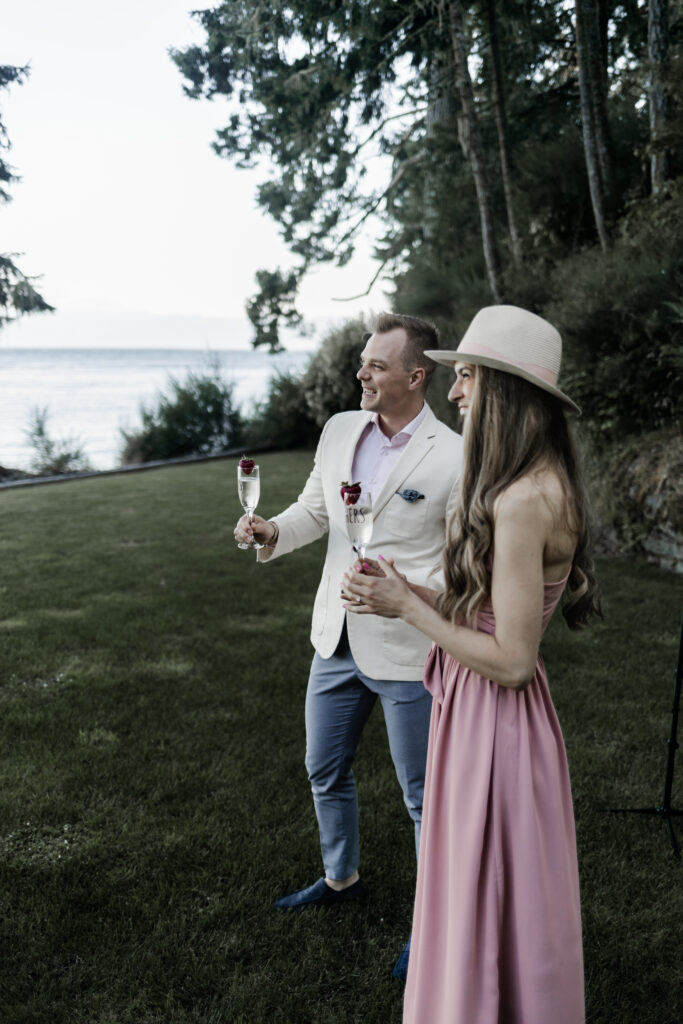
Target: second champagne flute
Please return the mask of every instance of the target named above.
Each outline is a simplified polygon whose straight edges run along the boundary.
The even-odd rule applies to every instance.
[[[361,560],[365,558],[366,548],[371,539],[373,528],[373,522],[372,499],[370,491],[361,488],[359,496],[351,495],[345,496],[345,516],[347,531],[355,551]],[[356,497],[355,501],[350,499]]]

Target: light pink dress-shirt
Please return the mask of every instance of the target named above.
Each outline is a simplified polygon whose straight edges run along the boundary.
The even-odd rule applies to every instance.
[[[360,482],[364,489],[370,491],[373,498],[378,495],[386,478],[422,421],[426,414],[427,408],[424,404],[418,415],[390,439],[384,433],[378,425],[378,414],[374,415],[372,421],[366,426],[357,444],[353,462],[352,475],[352,482]]]

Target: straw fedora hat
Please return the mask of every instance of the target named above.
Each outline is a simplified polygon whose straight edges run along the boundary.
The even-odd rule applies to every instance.
[[[544,319],[524,309],[509,305],[497,305],[483,308],[476,314],[456,350],[426,350],[425,354],[438,363],[452,367],[457,361],[481,365],[504,371],[523,378],[559,399],[569,409],[580,414],[580,408],[557,387],[562,351],[562,340],[558,331]]]

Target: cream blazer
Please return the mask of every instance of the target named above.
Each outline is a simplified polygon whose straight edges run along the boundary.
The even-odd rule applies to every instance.
[[[370,678],[381,680],[420,680],[430,643],[426,636],[401,620],[371,615],[347,615],[340,599],[342,575],[356,558],[345,528],[344,505],[339,492],[342,481],[351,481],[352,464],[358,439],[373,415],[360,410],[336,414],[325,424],[318,444],[313,469],[297,501],[273,519],[280,529],[275,549],[263,548],[258,551],[259,562],[270,562],[329,533],[327,553],[313,609],[311,642],[323,659],[332,656],[339,642],[345,617],[351,651],[359,669]],[[376,559],[379,554],[395,559],[396,566],[411,582],[441,588],[440,562],[445,540],[446,526],[454,507],[462,459],[462,438],[438,420],[427,406],[427,413],[391,470],[379,494],[373,494],[373,535],[366,554]],[[410,489],[425,497],[409,503],[396,492]]]

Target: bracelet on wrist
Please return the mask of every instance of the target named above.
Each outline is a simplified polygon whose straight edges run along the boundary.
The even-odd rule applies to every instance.
[[[269,521],[274,528],[274,532],[270,540],[266,542],[265,546],[269,548],[275,548],[278,540],[279,534],[279,529],[278,524],[272,521]]]

